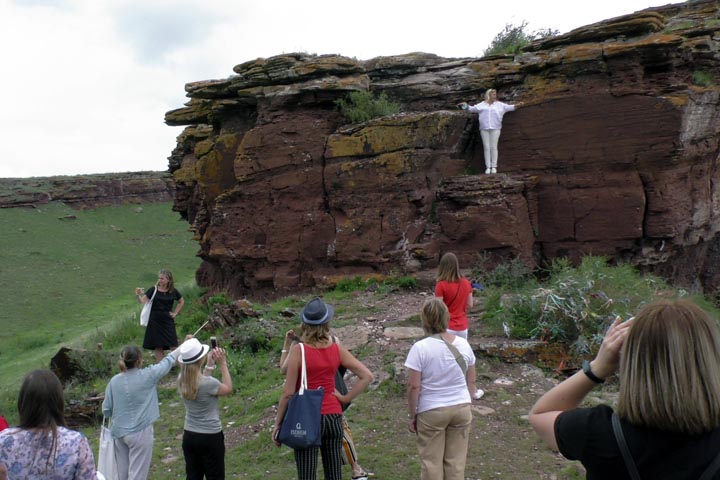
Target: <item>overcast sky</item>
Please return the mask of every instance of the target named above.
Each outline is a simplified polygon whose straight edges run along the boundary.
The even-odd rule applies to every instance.
[[[0,124],[0,177],[25,177],[167,169],[167,159],[182,128],[165,126],[164,113],[185,103],[184,84],[194,81],[232,76],[232,66],[252,59],[299,51],[317,54],[339,54],[360,59],[422,51],[448,57],[478,57],[506,23],[528,22],[529,31],[548,27],[562,31],[669,2],[648,0],[506,0],[497,2],[457,0],[367,0],[358,3],[327,0],[0,0],[1,89]]]

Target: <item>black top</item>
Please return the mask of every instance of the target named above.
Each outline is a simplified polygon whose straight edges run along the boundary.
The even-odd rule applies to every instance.
[[[181,300],[182,296],[176,288],[171,292],[162,292],[158,291],[153,300],[149,321],[145,333],[143,344],[143,348],[148,349],[154,349],[159,347],[165,349],[178,346],[178,342],[174,319],[169,315],[172,310],[175,301]],[[152,298],[155,287],[151,287],[145,293],[148,299]]]
[[[709,464],[714,460],[720,449],[720,428],[706,434],[698,435],[688,435],[635,426],[623,421],[622,426],[631,453],[643,480],[697,480]],[[586,467],[588,480],[598,479],[631,480],[612,430],[611,418],[613,411],[609,406],[601,405],[593,408],[581,408],[561,413],[554,424],[556,440],[560,451],[569,460],[578,460]],[[720,480],[720,473],[716,473],[712,480]]]

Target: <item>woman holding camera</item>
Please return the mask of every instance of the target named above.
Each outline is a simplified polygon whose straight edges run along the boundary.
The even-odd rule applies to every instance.
[[[179,363],[181,364],[177,387],[185,405],[186,412],[182,445],[185,461],[187,480],[221,480],[225,478],[225,466],[224,461],[225,451],[224,436],[219,415],[218,398],[232,393],[233,387],[227,363],[225,350],[217,347],[210,351],[210,347],[202,344],[195,338],[190,338],[181,345]],[[220,368],[222,381],[213,378],[212,373],[218,364]]]
[[[530,412],[529,420],[534,429],[549,446],[571,460],[578,460],[586,467],[588,479],[664,479],[673,480],[720,479],[720,361],[720,332],[717,321],[690,300],[661,300],[645,306],[634,319],[623,322],[618,318],[608,331],[594,360],[583,364],[583,368],[540,398]],[[619,375],[619,395],[615,411],[607,405],[579,408],[587,393],[617,371]]]
[[[315,480],[317,476],[317,460],[318,450],[322,455],[323,470],[326,480],[341,480],[343,426],[342,425],[342,404],[348,404],[367,387],[373,378],[373,374],[345,348],[332,341],[329,331],[329,323],[333,315],[333,309],[319,298],[315,298],[304,307],[300,315],[302,322],[300,339],[304,346],[308,388],[313,389],[324,388],[321,411],[321,428],[322,446],[294,450],[297,472],[299,480]],[[272,439],[276,446],[281,446],[277,437],[290,399],[299,388],[300,372],[302,363],[300,345],[295,343],[290,349],[285,383],[279,402]],[[335,390],[335,373],[341,365],[358,376],[358,380],[350,391],[344,395]]]

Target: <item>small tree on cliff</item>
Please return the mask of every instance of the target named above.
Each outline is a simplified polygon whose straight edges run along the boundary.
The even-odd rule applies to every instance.
[[[506,24],[503,30],[497,34],[490,44],[483,52],[483,56],[502,54],[513,54],[517,53],[524,47],[536,40],[542,39],[558,35],[560,31],[548,28],[544,28],[531,32],[527,32],[527,21],[522,21],[520,25]]]
[[[335,104],[339,107],[343,115],[353,123],[361,123],[371,119],[394,114],[400,112],[400,104],[390,101],[383,91],[377,98],[370,91],[356,91],[350,93],[346,99],[342,99],[336,100]]]

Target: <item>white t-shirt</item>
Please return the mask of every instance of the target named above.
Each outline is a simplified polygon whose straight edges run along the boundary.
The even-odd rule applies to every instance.
[[[467,403],[471,401],[465,377],[452,352],[442,339],[428,337],[415,343],[411,349],[404,365],[408,368],[421,373],[420,390],[417,409],[418,413],[437,408]],[[475,365],[476,361],[474,354],[467,340],[456,336],[452,343],[465,359],[468,367]]]
[[[484,101],[480,103],[472,106],[469,106],[468,111],[479,114],[479,126],[480,130],[500,130],[502,127],[502,120],[505,113],[511,111],[515,111],[515,106],[498,101],[494,101],[491,105]]]

